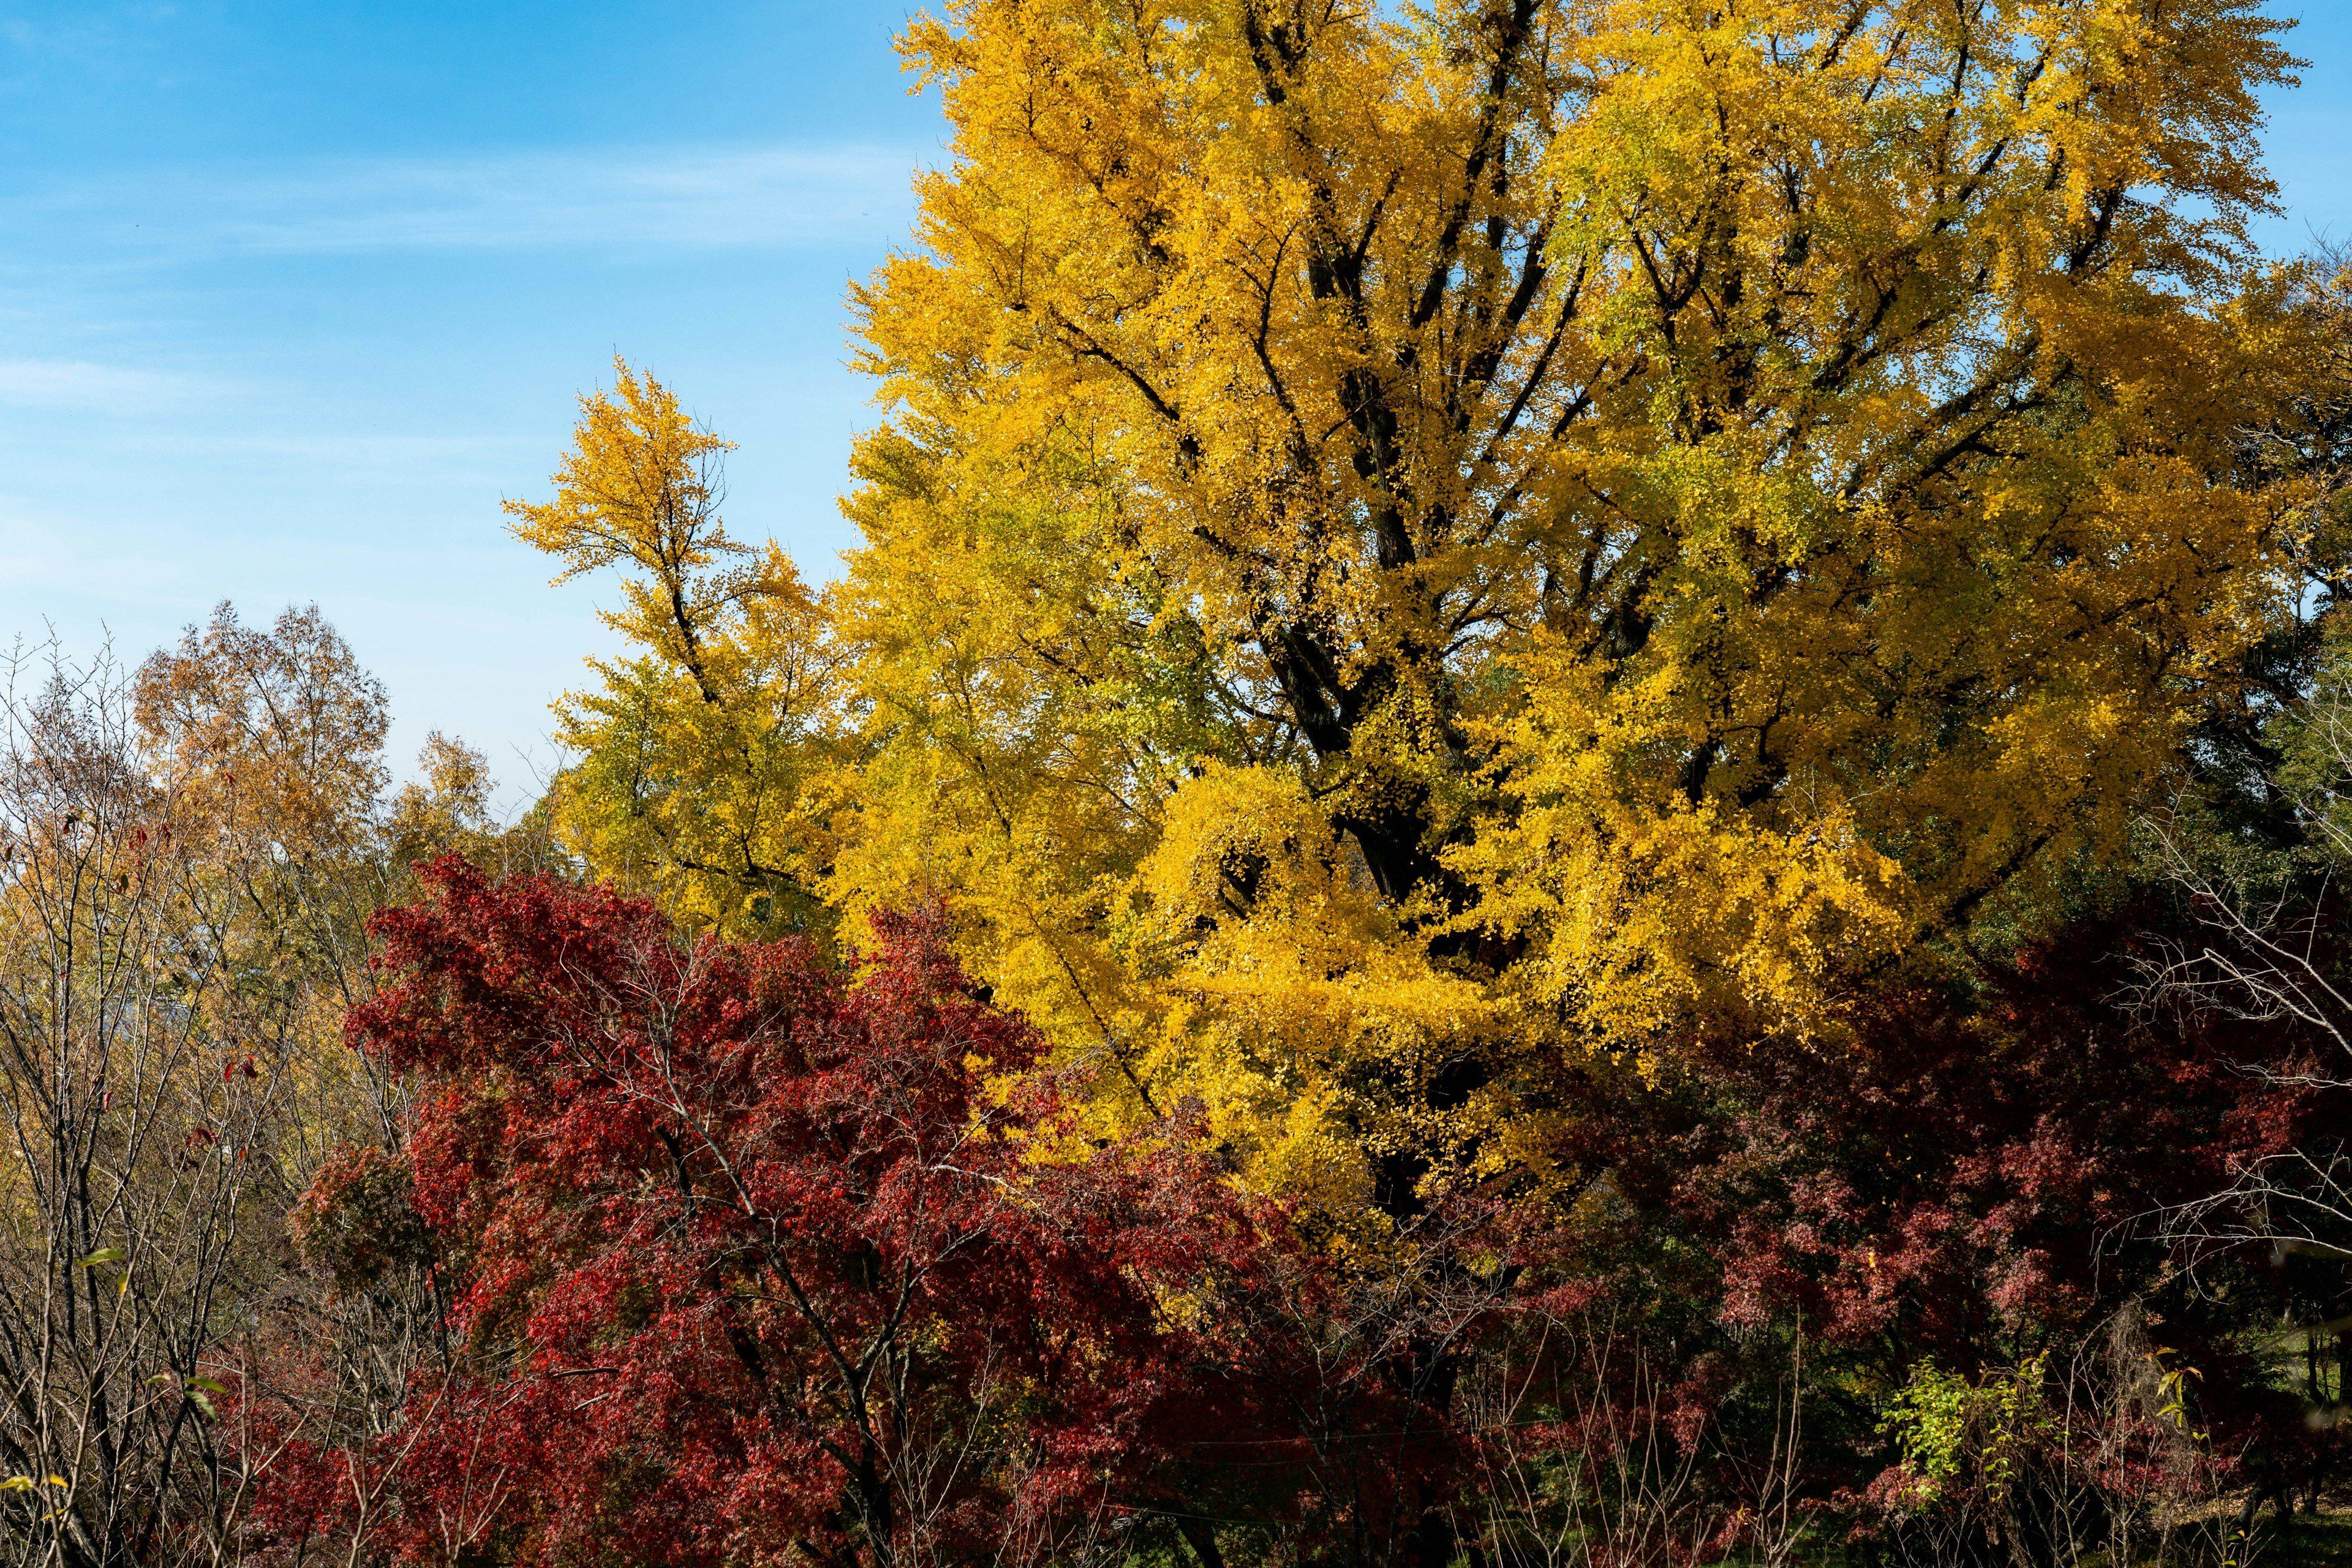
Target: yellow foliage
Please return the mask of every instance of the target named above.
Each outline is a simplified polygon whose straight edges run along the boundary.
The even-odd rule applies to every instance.
[[[231,605],[223,601],[205,627],[188,626],[176,646],[159,650],[141,667],[132,693],[135,721],[186,818],[223,835],[250,826],[265,830],[289,857],[342,858],[360,850],[363,826],[387,778],[380,751],[389,723],[384,689],[364,668],[316,606],[287,609],[269,629],[244,626]]]
[[[671,391],[615,360],[615,390],[583,396],[573,446],[556,469],[552,502],[507,501],[515,535],[563,563],[557,582],[614,566],[623,569],[624,607],[602,617],[643,653],[630,660],[589,660],[603,685],[558,703],[558,738],[576,759],[551,791],[555,829],[563,846],[605,874],[662,894],[679,918],[735,932],[791,929],[822,917],[812,884],[824,859],[822,817],[837,684],[817,602],[777,545],[755,552],[730,538],[719,516],[726,443],[688,419]]]
[[[974,968],[1100,1074],[1107,1118],[1151,1115],[1191,1095],[1261,1180],[1399,1207],[1431,1160],[1486,1157],[1565,1054],[1664,1052],[1691,1029],[1830,1037],[1856,990],[2060,865],[2104,857],[2288,602],[2281,545],[2311,498],[2247,460],[2242,432],[2291,426],[2321,360],[2292,271],[2258,265],[2243,226],[2273,195],[2253,157],[2257,94],[2293,65],[2250,0],[1931,3],[1927,0],[1447,0],[1420,8],[1328,8],[1280,0],[959,0],[905,39],[956,127],[953,163],[923,181],[917,242],[856,292],[866,355],[891,412],[861,447],[850,510],[867,541],[823,614],[861,733],[834,814],[779,813],[769,856],[847,909],[938,897],[961,911]],[[640,599],[646,729],[687,721],[687,612]],[[625,379],[618,419],[685,473],[701,451]],[[583,771],[570,813],[621,812],[619,784]],[[683,553],[637,551],[646,583],[696,583]],[[706,754],[667,738],[642,755]]]

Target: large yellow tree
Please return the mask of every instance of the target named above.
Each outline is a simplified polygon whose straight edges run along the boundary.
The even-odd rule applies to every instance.
[[[2243,226],[2273,195],[2252,154],[2256,93],[2292,67],[2251,0],[1452,0],[1408,9],[1265,0],[962,0],[906,37],[956,128],[951,164],[924,181],[917,240],[856,296],[889,417],[862,446],[851,512],[866,535],[828,622],[866,727],[856,788],[822,824],[823,887],[839,905],[947,898],[991,981],[1099,1069],[1106,1115],[1151,1114],[1192,1095],[1263,1181],[1392,1208],[1443,1149],[1507,1159],[1563,1053],[1659,1054],[1693,1031],[1834,1037],[1845,1001],[1946,935],[2106,852],[2290,600],[2300,484],[2265,471],[2246,435],[2290,421],[2318,359],[2290,276],[2259,266]]]

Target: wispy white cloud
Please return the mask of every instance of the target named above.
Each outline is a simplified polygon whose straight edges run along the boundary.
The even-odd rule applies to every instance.
[[[0,407],[107,414],[145,413],[221,393],[226,384],[214,379],[160,371],[68,360],[0,358]]]
[[[496,490],[502,479],[537,466],[538,445],[525,437],[486,436],[431,436],[341,430],[295,431],[216,430],[182,426],[145,430],[126,443],[142,453],[187,469],[218,474],[300,471],[312,484],[397,486],[421,473],[431,473],[443,482],[472,483]]]
[[[123,258],[184,259],[194,255],[309,255],[394,251],[593,247],[626,250],[689,247],[793,247],[861,240],[903,232],[911,205],[908,182],[922,155],[910,150],[867,146],[774,146],[518,153],[437,159],[384,159],[181,167],[0,197],[0,213],[84,253],[95,246]]]
[[[128,4],[101,4],[92,1],[37,16],[26,15],[20,6],[0,16],[0,80],[13,87],[36,75],[66,69],[111,74],[130,68],[148,75],[165,47],[161,27],[173,19],[176,6],[140,0]]]

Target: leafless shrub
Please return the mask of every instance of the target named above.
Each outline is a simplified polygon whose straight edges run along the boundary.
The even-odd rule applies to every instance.
[[[93,1567],[129,1562],[216,1560],[230,1552],[226,1532],[243,1476],[215,1443],[215,1424],[228,1394],[218,1352],[248,1328],[250,1305],[278,1266],[273,1223],[287,1189],[286,1146],[295,1129],[290,1032],[249,1005],[259,983],[234,963],[235,889],[213,875],[219,846],[200,842],[175,822],[174,797],[142,763],[119,668],[103,658],[84,668],[17,658],[10,666],[0,734],[0,1111],[6,1135],[5,1234],[0,1234],[0,1459],[15,1476],[0,1539],[14,1560]]]
[[[1462,1415],[1472,1447],[1461,1533],[1500,1568],[1617,1568],[1731,1559],[1770,1568],[1793,1561],[1807,1541],[1810,1520],[1797,1504],[1804,1400],[1802,1341],[1795,1340],[1774,1384],[1772,1418],[1761,1450],[1743,1453],[1723,1448],[1701,1411],[1683,1405],[1635,1337],[1607,1318],[1546,1317],[1530,1322],[1521,1353],[1485,1357],[1465,1390]]]
[[[378,804],[383,694],[315,611],[290,612],[268,631],[247,631],[225,605],[209,628],[131,673],[106,656],[77,667],[48,647],[0,658],[0,1551],[9,1561],[71,1568],[227,1562],[246,1553],[242,1522],[260,1465],[289,1437],[335,1442],[382,1430],[439,1317],[416,1270],[355,1281],[297,1253],[287,1223],[299,1196],[331,1150],[397,1141],[403,1091],[341,1043],[341,1012],[369,987],[364,921],[405,875]],[[409,837],[439,831],[436,798],[418,795],[399,825]]]

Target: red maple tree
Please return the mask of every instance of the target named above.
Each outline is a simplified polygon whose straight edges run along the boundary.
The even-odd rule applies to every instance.
[[[416,1381],[401,1429],[364,1445],[293,1447],[274,1467],[266,1516],[280,1531],[350,1529],[348,1498],[389,1496],[368,1533],[407,1560],[544,1562],[590,1548],[657,1564],[802,1554],[822,1563],[889,1564],[1057,1550],[1155,1492],[1171,1450],[1232,1421],[1246,1392],[1212,1345],[1217,1293],[1240,1289],[1290,1247],[1278,1214],[1235,1194],[1178,1123],[1112,1143],[1083,1139],[1024,1021],[988,1005],[948,957],[935,921],[882,919],[873,956],[845,974],[803,941],[681,942],[650,905],[540,879],[495,885],[454,858],[429,868],[427,901],[377,917],[394,984],[349,1017],[350,1038],[422,1089],[408,1146],[415,1208],[462,1289],[450,1315],[457,1352]]]

